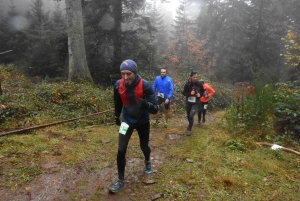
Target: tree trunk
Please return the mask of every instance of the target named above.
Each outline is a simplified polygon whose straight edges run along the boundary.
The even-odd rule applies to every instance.
[[[92,79],[87,63],[86,55],[84,38],[83,21],[82,8],[82,4],[81,0],[66,0],[66,12],[67,16],[68,36],[68,40],[69,62],[69,74],[68,76],[69,80],[80,79],[84,79],[84,80],[92,82]]]
[[[115,3],[113,12],[114,14],[114,23],[113,34],[114,34],[113,38],[113,42],[114,50],[111,74],[111,81],[113,85],[115,81],[120,78],[120,65],[122,61],[122,54],[121,47],[122,49],[121,37],[121,33],[122,11],[122,0],[116,0]]]

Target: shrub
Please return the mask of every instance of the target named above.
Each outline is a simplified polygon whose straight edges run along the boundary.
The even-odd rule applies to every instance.
[[[272,122],[269,121],[269,117],[273,115],[274,106],[273,89],[273,85],[264,85],[266,86],[257,85],[255,93],[251,95],[246,93],[246,88],[239,89],[239,92],[235,94],[235,100],[232,104],[227,110],[225,117],[227,121],[229,130],[236,132],[252,132],[257,131],[259,135],[263,135],[260,137],[264,137],[266,135],[266,131],[272,129]]]
[[[279,134],[283,135],[287,135],[297,139],[299,140],[300,138],[300,104],[299,106],[300,98],[300,89],[298,85],[297,87],[297,82],[288,82],[286,83],[279,83],[276,85],[278,88],[277,90],[274,94],[275,102],[275,107],[274,120],[275,128]]]

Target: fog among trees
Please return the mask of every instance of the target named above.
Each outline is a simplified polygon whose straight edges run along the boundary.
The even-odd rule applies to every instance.
[[[120,63],[124,60],[129,58],[136,61],[140,70],[146,73],[157,73],[158,66],[166,66],[172,76],[178,76],[185,75],[193,70],[197,71],[203,79],[228,83],[262,81],[267,83],[299,79],[299,66],[300,0],[254,0],[250,1],[236,0],[180,0],[174,16],[170,10],[170,1],[156,0],[130,0],[126,1],[106,0],[97,1],[83,0],[82,5],[82,12],[84,32],[85,53],[89,70],[95,83],[106,85],[110,83],[113,76],[118,73]],[[0,63],[9,64],[15,64],[23,70],[29,76],[69,78],[69,62],[68,35],[66,6],[64,1],[45,0],[0,0],[0,22],[1,26],[0,35]]]

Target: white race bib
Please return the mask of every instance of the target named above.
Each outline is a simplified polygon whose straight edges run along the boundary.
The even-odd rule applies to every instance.
[[[125,135],[129,127],[129,125],[127,123],[123,122],[122,121],[119,131],[119,133]]]
[[[204,109],[207,109],[208,105],[209,104],[204,104]]]
[[[188,98],[188,102],[195,103],[196,101],[196,97],[192,96],[191,96],[189,97]]]
[[[158,97],[164,98],[164,94],[162,93],[158,93]]]

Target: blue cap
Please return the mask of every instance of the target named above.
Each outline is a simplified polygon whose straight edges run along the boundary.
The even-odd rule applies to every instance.
[[[128,70],[134,73],[135,74],[137,74],[137,64],[132,60],[128,59],[124,61],[123,61],[121,65],[120,66],[120,71],[124,70]]]

